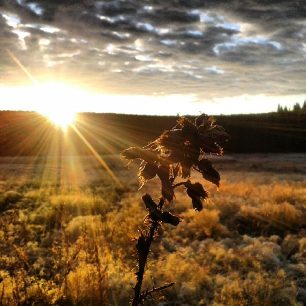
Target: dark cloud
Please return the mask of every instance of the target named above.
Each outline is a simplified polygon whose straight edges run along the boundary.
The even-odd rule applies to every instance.
[[[24,77],[6,50],[10,50],[38,77],[60,75],[67,78],[76,78],[90,86],[116,92],[148,94],[155,92],[174,93],[188,93],[212,96],[222,96],[238,94],[294,94],[305,93],[306,76],[303,68],[306,63],[306,2],[302,0],[285,1],[263,0],[229,1],[201,0],[146,1],[134,0],[96,1],[92,0],[80,1],[54,1],[0,0],[0,76],[2,83],[12,79],[21,81]]]

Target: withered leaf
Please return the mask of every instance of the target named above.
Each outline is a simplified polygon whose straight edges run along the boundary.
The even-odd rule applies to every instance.
[[[183,117],[179,119],[178,122],[181,127],[183,135],[188,138],[190,138],[194,137],[197,133],[197,128],[191,121],[184,117]]]
[[[192,197],[192,204],[194,209],[198,211],[200,211],[204,208],[203,207],[202,201],[200,197]]]
[[[158,167],[155,163],[148,162],[142,167],[141,167],[138,175],[141,179],[142,177],[144,181],[149,180],[155,177],[157,173],[158,169]]]
[[[204,153],[211,153],[215,154],[222,155],[223,151],[222,147],[217,143],[215,142],[213,138],[212,138],[206,133],[200,133],[199,136],[200,146]]]
[[[172,163],[177,163],[183,160],[184,160],[184,154],[183,145],[179,146],[175,147],[177,148],[172,148],[170,152],[169,158]]]
[[[165,224],[166,223],[176,226],[179,224],[180,220],[180,218],[174,215],[169,212],[163,212],[161,216],[161,222],[162,220]]]
[[[149,214],[150,219],[154,221],[162,221],[162,214],[160,210],[156,209],[157,210],[153,211]]]
[[[174,195],[173,187],[170,178],[170,170],[169,166],[161,165],[158,169],[157,174],[161,181],[162,186],[161,190],[163,198],[167,199],[170,203],[173,199]]]
[[[142,199],[145,204],[145,205],[147,209],[150,213],[156,210],[157,209],[157,205],[154,201],[149,194],[146,194],[142,196]]]
[[[121,152],[122,157],[129,160],[140,159],[144,160],[148,162],[154,163],[154,161],[158,160],[158,155],[154,152],[150,150],[136,147],[131,147]]]
[[[156,203],[154,201],[149,194],[145,194],[142,198],[145,204],[146,208],[149,212],[149,216],[151,220],[156,221],[161,221],[162,219],[162,214]]]
[[[180,175],[182,178],[186,178],[190,177],[190,169],[192,165],[188,164],[180,163]]]
[[[192,199],[193,208],[198,211],[202,210],[203,207],[202,200],[206,199],[208,196],[207,192],[204,189],[202,185],[203,184],[197,183],[192,184],[190,181],[186,184],[185,184],[187,191],[188,196]]]
[[[170,185],[167,183],[162,182],[162,190],[161,188],[162,197],[169,201],[170,202],[172,201],[174,197],[174,193],[173,188],[171,184]]]
[[[207,159],[201,159],[198,163],[197,165],[198,169],[201,173],[204,179],[205,179],[213,183],[219,187],[220,181],[220,175],[218,171],[212,166],[211,162]]]
[[[208,195],[206,191],[204,189],[202,185],[203,184],[198,183],[198,182],[193,184],[189,182],[189,183],[186,184],[187,190],[187,194],[191,197],[199,197],[205,199],[209,196]]]
[[[210,128],[209,132],[211,133],[211,136],[216,142],[221,143],[228,139],[229,137],[228,133],[225,130],[222,126],[218,125],[214,125],[214,126]]]
[[[204,128],[208,128],[210,126],[214,123],[214,119],[211,117],[205,114],[203,114],[199,116],[195,119],[195,125],[198,127],[203,126]]]
[[[172,165],[171,170],[171,174],[172,180],[173,182],[178,175],[180,170],[180,165],[178,164],[174,165],[176,166]]]
[[[143,158],[141,157],[142,155],[143,149],[136,147],[131,147],[121,152],[122,157],[127,158],[125,159],[131,160],[139,158]]]
[[[174,150],[178,148],[180,145],[180,144],[184,142],[183,134],[181,129],[171,129],[173,130],[168,130],[163,133],[158,139],[157,142],[162,146],[170,150]]]

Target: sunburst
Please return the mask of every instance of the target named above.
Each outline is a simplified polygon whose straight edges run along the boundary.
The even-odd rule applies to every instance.
[[[56,83],[46,83],[46,84],[35,85],[35,93],[39,101],[39,105],[37,111],[48,119],[52,123],[56,126],[60,128],[64,131],[67,131],[68,127],[74,123],[76,119],[76,109],[72,106],[77,106],[69,100],[76,99],[76,95],[72,89],[64,84]]]

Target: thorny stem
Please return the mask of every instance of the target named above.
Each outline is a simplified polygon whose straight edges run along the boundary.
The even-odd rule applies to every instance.
[[[147,237],[145,246],[144,255],[143,256],[139,256],[139,268],[137,274],[136,272],[137,278],[137,282],[135,287],[134,288],[134,297],[132,302],[132,306],[136,306],[141,305],[142,302],[144,297],[141,294],[141,290],[143,278],[144,276],[145,268],[147,260],[150,250],[151,244],[153,241],[155,232],[158,227],[158,222],[153,221],[150,227],[149,234]]]
[[[141,249],[142,250],[138,249],[138,271],[136,274],[137,278],[137,282],[134,288],[134,297],[132,302],[132,306],[137,306],[142,304],[147,296],[155,292],[163,290],[172,286],[174,283],[167,284],[162,286],[141,292],[142,284],[145,271],[145,268],[152,243],[154,239],[154,235],[160,223],[151,219],[151,223],[149,233],[143,236],[141,234],[140,238],[144,238],[144,239]],[[165,202],[165,198],[161,197],[157,208],[161,211]],[[183,182],[176,185],[182,185],[186,183]]]
[[[222,142],[228,139],[228,135],[221,126],[216,125],[212,117],[203,114],[195,119],[194,124],[186,118],[180,118],[172,129],[164,131],[156,140],[141,148],[133,147],[129,148],[122,152],[122,156],[131,161],[136,159],[141,160],[138,176],[142,185],[147,181],[157,176],[161,182],[161,187],[162,197],[159,204],[156,204],[149,194],[145,194],[142,198],[148,212],[146,220],[150,220],[149,230],[140,233],[136,246],[138,254],[138,265],[137,280],[134,290],[134,297],[132,302],[132,306],[138,306],[143,304],[146,297],[154,292],[162,290],[172,286],[172,284],[166,285],[141,292],[141,289],[150,248],[153,241],[155,232],[160,224],[167,223],[176,226],[180,223],[180,218],[162,209],[165,200],[172,202],[174,196],[174,189],[180,186],[185,186],[187,195],[192,199],[192,204],[194,209],[199,211],[203,209],[203,200],[209,196],[200,182],[192,184],[190,180],[174,184],[175,178],[180,177],[183,179],[189,178],[192,168],[200,172],[205,179],[219,186],[220,176],[218,172],[212,166],[210,161],[205,158],[205,154],[213,154],[222,155],[223,151],[220,145]]]
[[[155,292],[161,291],[168,288],[173,286],[176,283],[172,282],[156,288],[154,286],[151,290],[147,290],[141,294],[141,299],[143,300],[148,296]]]

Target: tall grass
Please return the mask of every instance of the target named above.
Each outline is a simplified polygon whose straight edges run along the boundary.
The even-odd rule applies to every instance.
[[[210,197],[201,212],[194,212],[182,186],[177,189],[175,203],[166,206],[172,213],[176,212],[182,220],[176,228],[168,224],[161,226],[152,247],[143,284],[144,288],[153,288],[165,283],[176,282],[172,288],[148,297],[146,305],[157,305],[163,302],[192,305],[303,305],[305,298],[306,277],[304,260],[306,251],[305,228],[305,206],[306,188],[305,173],[281,173],[278,169],[267,173],[257,169],[252,173],[237,155],[235,164],[218,164],[222,174],[220,191],[212,184],[205,184]],[[122,167],[120,171],[128,180],[123,193],[107,182],[101,187],[98,178],[93,175],[86,185],[74,186],[57,191],[52,184],[41,186],[7,171],[4,175],[11,179],[0,181],[1,198],[8,192],[19,193],[18,199],[8,202],[0,216],[0,305],[125,305],[129,303],[132,288],[135,284],[135,263],[137,259],[135,244],[138,229],[145,212],[135,176],[130,174]],[[149,187],[144,187],[145,193],[149,190],[156,196],[160,191],[158,181],[154,178]],[[195,174],[194,180],[205,183],[200,174]]]

